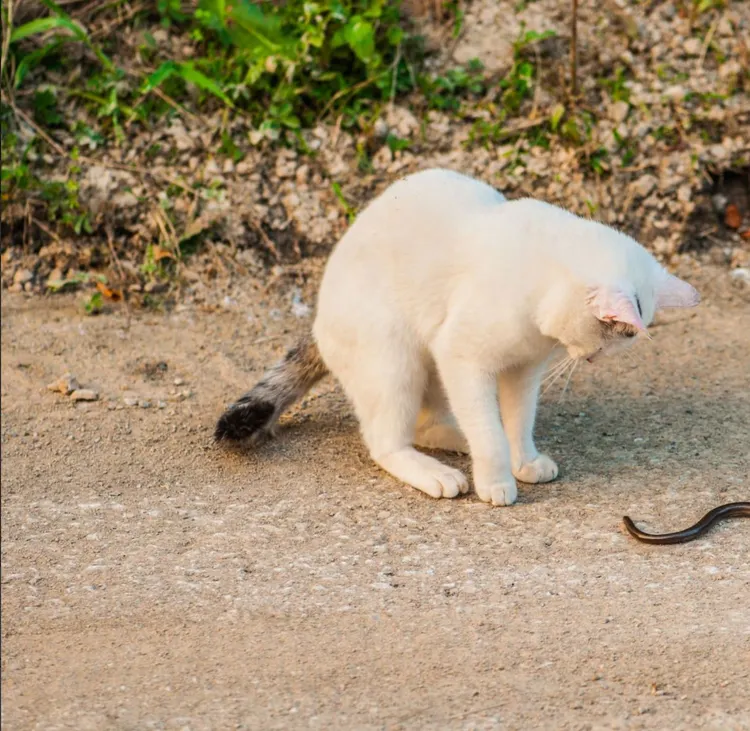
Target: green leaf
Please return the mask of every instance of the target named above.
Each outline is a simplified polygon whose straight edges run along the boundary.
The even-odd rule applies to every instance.
[[[373,25],[360,16],[354,16],[346,26],[344,32],[344,36],[347,43],[361,61],[369,66],[375,54],[375,31]]]
[[[565,107],[561,104],[557,104],[553,109],[550,118],[550,126],[552,131],[556,131],[562,118],[565,113]]]
[[[166,61],[146,79],[142,88],[143,93],[147,93],[156,88],[172,75],[176,75],[182,78],[185,82],[193,85],[218,97],[229,107],[234,107],[233,103],[216,81],[208,77],[194,67],[192,63],[186,63],[182,64],[171,61]]]
[[[213,94],[222,100],[230,108],[234,106],[233,102],[224,92],[217,82],[196,69],[191,63],[186,63],[178,66],[177,70],[179,74],[186,82],[191,83],[203,90]]]
[[[62,44],[64,39],[59,39],[43,46],[29,53],[24,55],[17,67],[14,79],[14,88],[19,88],[27,74],[31,71],[49,54],[57,50]]]
[[[147,78],[144,83],[142,89],[142,93],[147,93],[158,87],[163,82],[177,71],[177,65],[172,61],[166,61],[151,74]]]
[[[64,17],[50,16],[48,17],[35,19],[13,30],[10,37],[10,42],[13,43],[35,34],[44,33],[50,30],[63,28],[71,31],[79,40],[88,41],[88,36],[84,29],[73,21]]]
[[[387,34],[387,38],[390,45],[395,46],[402,42],[404,36],[404,32],[399,26],[393,26],[388,29]]]

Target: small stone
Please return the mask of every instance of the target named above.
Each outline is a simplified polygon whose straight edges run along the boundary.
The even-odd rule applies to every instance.
[[[617,124],[619,124],[625,120],[628,114],[630,108],[628,103],[622,100],[615,102],[609,106],[608,113],[610,119]]]
[[[674,85],[669,87],[665,90],[664,95],[666,97],[670,100],[675,102],[679,102],[683,100],[686,93],[684,87],[680,85]]]
[[[26,269],[21,269],[15,272],[13,280],[15,284],[23,285],[29,282],[33,279],[33,273]]]
[[[184,384],[185,383],[184,379],[180,378],[181,377],[176,377],[173,382],[175,386],[180,386]]]
[[[641,197],[645,197],[657,186],[657,180],[655,176],[648,174],[642,176],[633,184],[635,193]]]
[[[718,193],[712,196],[711,201],[714,209],[717,214],[723,215],[726,208],[728,204],[728,198],[722,194]]]
[[[96,401],[99,397],[98,393],[90,389],[77,389],[72,392],[70,397],[72,401],[78,402],[79,401]]]
[[[157,407],[160,409],[162,409],[166,408],[166,402],[162,400],[159,400],[157,403]]]
[[[219,174],[221,172],[219,167],[217,163],[214,159],[211,159],[206,163],[204,171],[207,176]]]
[[[677,192],[677,199],[681,202],[686,203],[690,201],[692,193],[691,188],[689,184],[685,184],[680,186]]]
[[[143,399],[138,401],[138,406],[141,408],[146,409],[151,407],[151,405],[150,401],[146,399]]]
[[[145,285],[144,290],[146,293],[153,294],[164,292],[168,287],[167,283],[152,281],[150,281]]]
[[[234,172],[235,168],[234,162],[230,159],[226,159],[224,163],[222,169],[222,173],[226,174]]]
[[[389,125],[382,117],[377,119],[373,127],[373,132],[376,137],[381,139],[385,139],[389,132]]]
[[[742,284],[746,286],[750,286],[750,268],[738,268],[730,271],[730,276],[733,280]]]
[[[80,386],[76,378],[71,373],[66,373],[58,379],[58,380],[47,385],[47,389],[54,392],[58,392],[67,395],[80,389]]]
[[[696,38],[689,38],[684,43],[683,47],[687,55],[693,56],[697,56],[700,54],[702,45],[700,40]]]
[[[123,397],[123,401],[126,406],[131,407],[137,406],[140,400],[138,396],[132,393],[126,393]]]

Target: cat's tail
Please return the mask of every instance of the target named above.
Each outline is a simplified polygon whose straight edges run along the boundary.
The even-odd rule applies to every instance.
[[[273,429],[280,415],[329,372],[321,358],[317,345],[311,335],[306,335],[288,352],[282,360],[266,372],[252,390],[242,396],[223,413],[216,425],[214,435],[216,441],[250,439],[253,444],[273,435]]]

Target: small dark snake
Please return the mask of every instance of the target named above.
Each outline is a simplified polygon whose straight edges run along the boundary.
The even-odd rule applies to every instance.
[[[653,544],[673,544],[687,542],[698,538],[708,531],[714,523],[731,518],[750,518],[750,502],[736,502],[722,505],[711,510],[695,524],[685,530],[663,534],[653,534],[647,533],[637,528],[629,516],[623,516],[623,523],[630,535],[642,542]]]

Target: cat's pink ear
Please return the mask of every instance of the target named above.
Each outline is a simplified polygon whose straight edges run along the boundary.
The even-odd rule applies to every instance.
[[[700,303],[700,295],[696,289],[688,283],[671,274],[666,273],[659,283],[656,293],[656,309],[692,307]]]
[[[597,319],[607,322],[618,322],[630,325],[645,333],[646,329],[633,297],[621,289],[617,288],[596,287],[589,290],[588,303]]]

